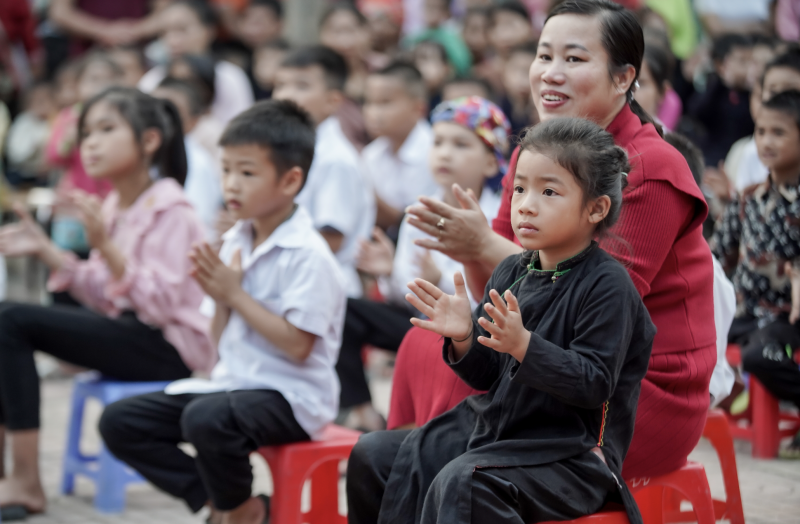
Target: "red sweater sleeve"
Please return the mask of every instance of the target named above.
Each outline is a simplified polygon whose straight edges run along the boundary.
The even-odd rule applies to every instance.
[[[511,215],[511,201],[513,193],[513,180],[516,168],[517,161],[520,151],[519,147],[517,147],[510,160],[507,172],[503,179],[503,190],[501,200],[501,205],[497,215],[492,222],[492,228],[496,233],[509,240],[516,242],[517,240],[514,234],[510,219]]]
[[[681,232],[691,223],[695,214],[695,198],[680,191],[668,182],[659,180],[648,180],[625,195],[622,213],[619,221],[612,231],[613,235],[624,240],[622,245],[612,237],[603,241],[603,247],[614,254],[617,259],[625,265],[639,293],[643,297],[650,293],[651,283],[660,270],[667,256]]]

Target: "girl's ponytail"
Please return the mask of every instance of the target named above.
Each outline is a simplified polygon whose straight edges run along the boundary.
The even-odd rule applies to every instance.
[[[162,177],[169,177],[175,179],[181,186],[185,184],[187,172],[187,158],[181,120],[178,110],[170,100],[157,100],[160,104],[161,117],[164,122],[162,133],[162,144],[153,159],[153,163],[159,167],[159,171]]]
[[[141,143],[142,135],[148,128],[160,131],[162,144],[152,157],[151,167],[158,167],[159,176],[173,178],[182,186],[185,182],[187,171],[187,162],[180,116],[176,108],[171,102],[155,98],[136,89],[123,87],[110,87],[92,98],[85,103],[78,122],[79,131],[83,129],[85,117],[91,107],[100,102],[104,102],[116,109],[132,128],[137,141]]]

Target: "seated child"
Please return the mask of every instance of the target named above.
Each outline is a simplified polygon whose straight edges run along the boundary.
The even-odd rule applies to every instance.
[[[438,251],[430,251],[415,244],[417,240],[433,238],[405,221],[400,228],[396,252],[387,236],[376,227],[372,242],[362,242],[358,269],[379,278],[379,287],[387,302],[382,303],[361,299],[349,299],[344,334],[337,369],[342,387],[341,420],[346,426],[371,430],[383,429],[384,423],[373,407],[361,357],[361,349],[366,343],[395,352],[411,326],[409,320],[410,309],[404,300],[408,281],[418,277],[452,291],[451,276],[457,271],[463,271],[462,265]],[[486,185],[490,179],[505,172],[505,155],[508,145],[509,122],[496,105],[484,99],[473,97],[442,103],[433,111],[433,134],[428,162],[438,189],[429,195],[450,205],[461,207],[452,189],[457,185],[462,199],[470,200],[472,206],[481,208],[487,220],[496,215],[501,197]],[[473,202],[468,192],[474,196]]]
[[[735,269],[733,280],[740,305],[734,323],[737,333],[747,332],[736,341],[741,344],[743,369],[757,377],[775,397],[800,405],[800,370],[793,359],[793,349],[800,347],[800,333],[795,318],[789,318],[792,307],[792,280],[785,266],[790,263],[794,272],[800,265],[800,236],[797,231],[800,219],[800,91],[790,90],[776,95],[764,102],[757,116],[755,138],[760,158],[771,172],[765,182],[748,188],[729,205],[713,238],[713,252],[729,271]],[[800,457],[800,434],[790,446],[789,453]]]
[[[518,0],[502,0],[494,3],[490,10],[489,25],[487,35],[489,44],[493,54],[476,73],[490,81],[497,92],[502,93],[504,88],[502,79],[511,50],[521,45],[535,41],[531,19],[527,6]]]
[[[307,183],[295,200],[307,209],[315,226],[326,240],[334,253],[345,275],[348,297],[361,297],[363,291],[355,266],[359,240],[370,236],[375,220],[375,207],[373,190],[362,173],[358,152],[344,134],[339,120],[335,115],[344,99],[343,89],[347,75],[347,67],[343,58],[334,51],[323,46],[313,46],[294,51],[288,55],[277,72],[273,98],[280,100],[292,100],[309,113],[316,127],[316,145]]]
[[[316,231],[307,210],[294,203],[294,196],[303,188],[314,151],[314,129],[308,115],[291,102],[265,100],[233,119],[221,138],[225,201],[239,221],[227,234],[219,256],[206,244],[198,244],[191,252],[192,275],[208,295],[201,309],[213,314],[211,337],[217,342],[220,358],[209,379],[190,379],[174,382],[161,392],[126,399],[106,407],[100,422],[100,431],[109,449],[160,489],[184,500],[195,513],[209,503],[213,509],[224,513],[225,523],[264,522],[269,514],[268,498],[251,498],[252,475],[248,455],[260,446],[284,444],[316,438],[337,413],[338,385],[333,368],[341,334],[345,298],[343,278],[326,243]],[[190,442],[198,453],[194,459],[177,447],[179,442]]]
[[[631,441],[641,381],[646,372],[656,330],[625,268],[596,245],[592,238],[601,237],[618,219],[629,165],[626,152],[614,144],[613,137],[590,121],[558,117],[535,126],[524,137],[515,175],[511,217],[514,231],[527,252],[509,257],[494,270],[481,305],[472,313],[463,277],[456,273],[454,296],[419,278],[409,285],[407,299],[429,319],[412,319],[412,323],[443,336],[443,359],[469,386],[489,393],[469,397],[451,410],[415,430],[375,432],[362,436],[350,455],[347,474],[349,522],[356,524],[379,521],[449,523],[570,520],[596,511],[608,500],[623,500],[631,523],[642,523],[635,501],[620,478],[622,463]]]
[[[223,208],[223,199],[221,178],[217,161],[203,148],[191,134],[200,118],[209,109],[203,105],[200,89],[196,82],[166,77],[152,93],[154,97],[169,100],[177,107],[182,122],[187,161],[187,174],[184,189],[187,198],[193,206],[205,229],[207,242],[213,243],[217,241],[216,223]]]
[[[424,20],[426,28],[420,32],[410,35],[404,43],[409,47],[413,47],[424,41],[432,41],[441,45],[446,55],[446,61],[453,64],[456,74],[467,74],[472,66],[472,58],[471,53],[458,30],[451,23],[450,0],[423,0]]]
[[[431,110],[437,106],[442,100],[442,90],[447,80],[452,76],[454,71],[445,49],[441,44],[433,40],[423,40],[416,45],[412,52],[412,59],[415,67],[419,70],[423,77],[428,95],[428,106]]]
[[[258,100],[271,98],[277,71],[289,51],[289,44],[283,40],[278,39],[261,45],[255,49],[251,65],[255,96]]]
[[[9,129],[6,144],[6,154],[8,162],[8,169],[6,176],[10,184],[14,186],[23,185],[45,185],[47,181],[48,167],[45,160],[45,151],[51,131],[52,120],[57,110],[54,97],[53,87],[47,83],[38,83],[29,88],[25,96],[25,110],[17,115]]]
[[[433,139],[431,127],[425,117],[428,111],[425,86],[421,74],[413,65],[400,62],[396,62],[367,77],[365,93],[364,117],[369,134],[375,138],[362,152],[362,162],[376,194],[377,213],[376,224],[385,230],[393,229],[395,236],[405,208],[415,202],[418,196],[432,194],[437,188],[428,168],[429,152]]]

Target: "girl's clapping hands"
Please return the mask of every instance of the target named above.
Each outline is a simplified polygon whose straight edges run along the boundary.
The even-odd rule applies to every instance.
[[[489,293],[492,303],[486,303],[483,308],[492,319],[493,323],[482,317],[477,322],[491,335],[491,339],[479,335],[478,342],[501,353],[508,353],[520,363],[526,354],[531,334],[524,326],[521,317],[518,301],[510,290],[506,291],[503,299],[497,291],[493,289]]]
[[[406,294],[406,300],[430,319],[428,320],[412,318],[411,323],[416,326],[455,340],[464,340],[469,337],[473,328],[470,302],[467,293],[463,277],[459,271],[454,276],[456,295],[447,295],[437,287],[424,279],[418,278],[408,285],[413,294]]]

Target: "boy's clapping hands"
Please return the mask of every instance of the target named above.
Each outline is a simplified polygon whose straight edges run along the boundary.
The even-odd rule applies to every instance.
[[[190,274],[200,285],[206,294],[217,302],[230,306],[230,301],[235,294],[242,290],[241,285],[243,274],[241,262],[241,253],[238,249],[232,257],[230,266],[225,265],[218,255],[208,243],[195,245],[188,255],[194,266],[190,269]]]

